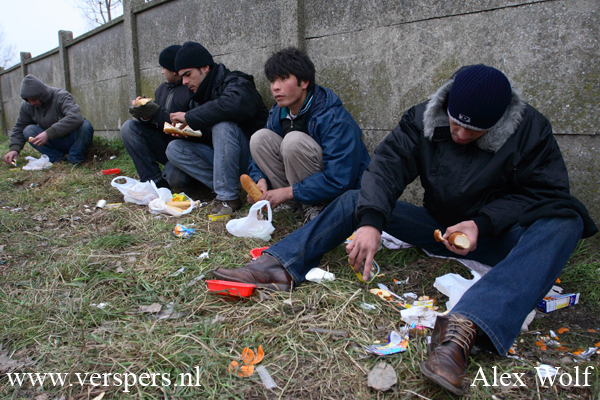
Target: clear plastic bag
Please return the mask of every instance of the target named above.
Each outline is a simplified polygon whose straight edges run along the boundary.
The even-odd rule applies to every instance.
[[[227,223],[226,228],[232,235],[239,237],[249,237],[258,238],[267,241],[271,240],[271,234],[275,229],[272,224],[272,212],[270,204],[267,200],[260,200],[252,206],[247,217],[232,220]],[[259,220],[258,216],[260,215],[261,209],[266,206],[267,208],[268,220]]]
[[[49,160],[49,158],[47,155],[43,154],[40,158],[40,159],[35,158],[35,157],[28,156],[24,159],[28,160],[28,164],[22,167],[22,170],[41,170],[49,168],[53,165],[52,164]]]

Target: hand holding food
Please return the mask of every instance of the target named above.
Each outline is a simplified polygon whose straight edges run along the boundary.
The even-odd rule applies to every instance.
[[[240,180],[241,184],[244,189],[252,198],[255,202],[259,200],[262,195],[262,192],[255,182],[246,174],[242,174],[244,175],[241,175]]]
[[[446,240],[451,244],[461,249],[465,249],[469,248],[471,244],[470,240],[467,235],[461,232],[455,232],[450,235],[448,239],[444,239],[442,234],[440,230],[434,230],[434,239],[438,242],[442,242]]]

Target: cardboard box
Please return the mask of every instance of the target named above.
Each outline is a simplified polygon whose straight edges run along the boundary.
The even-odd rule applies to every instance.
[[[580,293],[575,294],[564,294],[551,296],[547,296],[538,304],[537,308],[543,312],[548,313],[577,304],[579,300]]]

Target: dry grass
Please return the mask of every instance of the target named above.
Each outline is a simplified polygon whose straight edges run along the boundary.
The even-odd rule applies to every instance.
[[[145,207],[126,204],[116,210],[93,210],[98,199],[120,203],[122,195],[110,186],[110,178],[99,173],[102,168],[119,167],[129,176],[136,176],[132,163],[119,144],[97,141],[94,150],[99,155],[78,169],[62,163],[45,172],[10,171],[5,165],[0,170],[0,273],[0,317],[3,323],[0,344],[4,353],[18,364],[0,374],[0,397],[8,399],[93,399],[104,393],[104,399],[229,399],[233,398],[254,399],[449,399],[453,396],[422,378],[417,365],[426,355],[424,342],[413,338],[406,353],[385,357],[368,357],[360,347],[385,338],[401,325],[398,307],[378,300],[352,274],[342,247],[326,255],[321,266],[337,274],[334,282],[301,285],[292,294],[260,293],[242,301],[209,294],[203,280],[190,285],[194,278],[215,268],[241,266],[250,260],[249,249],[266,245],[258,240],[235,238],[227,233],[222,222],[208,223],[206,207],[178,220],[150,214]],[[526,387],[505,389],[480,385],[470,389],[470,399],[532,399],[599,398],[598,355],[578,367],[596,366],[588,387],[538,387],[533,368],[540,362],[561,365],[559,360],[568,352],[543,351],[534,345],[536,334],[523,334],[519,339],[517,353],[523,360],[500,358],[484,351],[474,356],[467,377],[474,379],[480,366],[490,375],[496,365],[501,372],[525,372]],[[464,269],[454,262],[429,259],[418,250],[392,251],[385,249],[377,257],[385,276],[376,281],[392,284],[392,280],[410,278],[410,284],[397,290],[429,295],[444,303],[445,299],[431,286],[436,276],[449,272],[465,273]],[[535,320],[530,329],[546,332],[568,323],[569,331],[560,337],[570,349],[592,346],[600,337],[587,329],[599,330],[597,286],[590,286],[582,296],[582,305]],[[267,390],[256,373],[245,379],[227,372],[230,361],[240,361],[244,346],[255,350],[261,344],[266,354],[263,362],[278,388]],[[599,264],[597,255],[584,245],[565,272],[565,286],[597,277]],[[11,385],[5,372],[68,373],[65,385]],[[367,373],[383,360],[396,370],[399,383],[384,394],[367,386]],[[275,214],[276,231],[271,243],[277,241],[299,225],[292,214]],[[140,307],[157,303],[175,308],[175,318],[158,319],[155,314],[138,312]],[[155,374],[158,379],[119,385],[111,374]],[[191,239],[180,239],[171,232],[177,221],[196,230]],[[180,374],[190,373],[200,386],[174,386]],[[310,332],[310,327],[348,332],[347,336]],[[359,306],[363,301],[378,305],[376,310],[368,313]],[[556,315],[575,315],[576,319],[566,322]],[[198,256],[208,250],[211,257],[201,261]],[[118,155],[117,160],[105,161],[110,154]],[[101,374],[99,379],[89,378],[93,373]],[[0,143],[3,154],[8,143]],[[562,366],[572,372],[573,364]],[[183,274],[173,274],[184,266]],[[34,155],[29,149],[21,155]],[[163,386],[165,377],[172,382]]]

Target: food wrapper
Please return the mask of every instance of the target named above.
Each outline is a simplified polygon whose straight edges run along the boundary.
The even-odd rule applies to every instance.
[[[365,346],[365,351],[382,356],[403,352],[407,350],[409,338],[408,334],[402,335],[396,331],[392,331],[388,337],[388,341],[384,344],[376,344]]]
[[[190,228],[186,228],[186,227],[180,224],[177,224],[174,229],[173,232],[176,236],[184,238],[188,238],[191,237],[194,232],[194,229]]]

